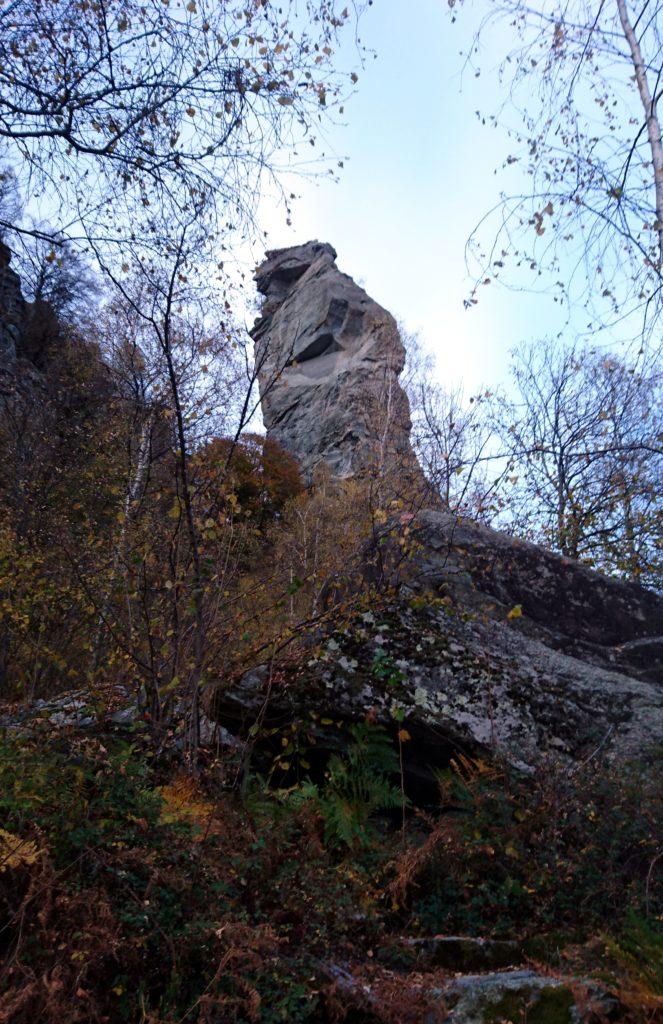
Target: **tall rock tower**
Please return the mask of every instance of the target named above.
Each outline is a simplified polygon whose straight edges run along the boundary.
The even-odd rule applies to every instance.
[[[411,449],[409,437],[411,425],[408,399],[398,382],[406,354],[394,318],[336,266],[336,252],[329,244],[312,241],[300,246],[270,251],[256,273],[257,287],[264,297],[261,314],[251,333],[255,343],[262,410],[268,436],[277,441],[298,460],[305,481],[309,484],[317,467],[325,463],[334,478],[341,479],[391,471],[407,474],[423,484],[423,477]]]

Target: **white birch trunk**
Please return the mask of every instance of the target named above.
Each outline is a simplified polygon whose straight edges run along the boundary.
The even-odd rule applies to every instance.
[[[644,110],[654,172],[655,202],[659,255],[659,274],[663,268],[663,145],[661,135],[661,127],[657,111],[657,96],[653,96],[650,89],[645,63],[638,38],[629,17],[626,0],[616,0],[622,28],[629,47],[639,93]]]

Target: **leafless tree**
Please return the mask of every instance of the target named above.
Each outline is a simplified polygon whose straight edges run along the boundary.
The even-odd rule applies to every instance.
[[[87,259],[65,239],[58,239],[48,226],[43,226],[44,232],[53,235],[55,242],[37,235],[24,235],[18,241],[12,265],[20,277],[23,294],[27,300],[39,306],[47,303],[59,323],[76,325],[80,330],[92,322],[98,309],[101,292],[100,282]]]
[[[401,333],[406,349],[406,367],[401,381],[409,399],[412,422],[412,444],[414,451],[434,494],[439,495],[443,505],[451,511],[490,523],[497,513],[502,481],[506,469],[503,459],[498,466],[491,458],[494,448],[494,436],[486,406],[490,393],[485,390],[466,398],[461,385],[454,388],[445,387],[436,380],[435,360],[422,348],[419,338],[401,327]]]
[[[274,170],[274,155],[314,139],[320,117],[338,102],[348,81],[334,71],[334,49],[338,34],[350,19],[347,9],[333,0],[292,0],[281,6],[258,0],[191,0],[183,6],[154,0],[90,0],[89,4],[74,0],[15,0],[0,16],[0,138],[4,143],[4,154],[26,200],[45,203],[58,233],[55,240],[88,236],[99,246],[139,239],[158,248],[163,226],[186,223],[202,199],[213,229],[250,215],[261,174]],[[0,228],[49,235],[48,231],[3,219]]]
[[[663,509],[661,505],[660,481],[663,468],[663,423],[661,419],[661,378],[654,366],[644,369],[600,352],[544,341],[516,352],[512,373],[515,397],[494,399],[491,414],[501,456],[507,458],[512,483],[505,520],[513,531],[541,542],[567,556],[586,561],[595,567],[658,586],[661,581],[661,546],[663,539]]]
[[[447,508],[529,539],[602,570],[657,587],[661,587],[663,527],[660,480],[663,469],[662,377],[656,360],[639,357],[632,361],[578,344],[572,345],[545,339],[514,351],[508,386],[465,399],[460,388],[451,392],[436,382],[434,367],[413,338],[406,338],[410,355],[405,380],[413,415],[413,446],[427,477]]]
[[[560,303],[584,302],[589,312],[588,334],[609,324],[659,342],[663,256],[663,153],[659,107],[663,78],[663,5],[651,0],[552,0],[543,3],[521,0],[449,0],[453,21],[464,7],[479,10],[481,21],[466,60],[476,75],[481,74],[482,47],[493,27],[503,22],[515,43],[500,65],[505,101],[490,112],[477,112],[486,123],[506,125],[514,146],[505,163],[526,170],[531,187],[503,193],[495,208],[483,218],[470,240],[468,253],[477,284],[468,303],[478,302],[480,285],[508,274],[509,283],[538,288],[549,278]]]

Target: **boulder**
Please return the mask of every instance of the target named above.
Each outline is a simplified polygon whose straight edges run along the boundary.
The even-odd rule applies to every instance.
[[[522,1021],[528,1024],[603,1024],[620,1018],[622,1009],[620,1002],[604,987],[591,979],[550,975],[527,969],[498,971],[478,974],[464,974],[452,979],[439,974],[404,973],[382,977],[374,971],[331,964],[323,967],[323,974],[331,980],[342,1003],[360,1010],[351,1018],[369,1022],[385,1019],[379,1009],[383,1002],[381,981],[397,982],[400,990],[417,999],[422,1024],[515,1024]]]
[[[663,688],[653,681],[558,650],[547,642],[543,630],[537,638],[531,621],[507,618],[509,612],[470,610],[432,592],[413,590],[411,583],[328,632],[298,671],[285,672],[276,689],[266,668],[254,670],[217,691],[214,713],[231,732],[244,736],[256,720],[274,723],[296,720],[333,723],[325,730],[318,723],[313,726],[319,746],[333,749],[339,742],[338,726],[369,717],[395,732],[402,724],[413,739],[403,747],[409,791],[417,801],[436,793],[435,771],[461,752],[470,756],[497,756],[528,772],[547,760],[581,761],[600,751],[625,760],[642,757],[663,737]]]
[[[599,751],[626,760],[645,757],[663,738],[663,686],[657,654],[663,642],[663,597],[634,584],[611,579],[529,543],[439,511],[424,510],[406,523],[391,524],[365,551],[362,579],[352,584],[365,606],[315,638],[316,648],[298,672],[286,673],[276,689],[266,668],[256,669],[218,692],[216,712],[232,732],[244,733],[263,712],[267,693],[273,721],[311,716],[334,723],[328,731],[318,728],[318,741],[329,748],[338,743],[337,722],[348,724],[368,715],[391,729],[403,721],[414,742],[405,746],[406,770],[413,793],[434,785],[434,770],[459,752],[477,756],[495,755],[528,772],[547,759],[583,761]],[[346,603],[348,594],[328,594],[328,602]]]
[[[496,621],[511,621],[516,629],[558,651],[650,681],[663,683],[663,596],[633,583],[607,577],[569,558],[463,518],[435,510],[425,510],[416,516],[410,559],[398,562],[397,577],[416,591],[427,591],[452,597],[454,605],[476,610]]]
[[[524,1020],[531,1024],[578,1024],[582,1021],[605,1021],[616,1018],[620,1008],[617,1001],[594,983],[539,974],[530,970],[519,970],[476,975],[467,975],[456,979],[444,991],[445,1004],[450,1012],[445,1020],[450,1024],[502,1024]]]

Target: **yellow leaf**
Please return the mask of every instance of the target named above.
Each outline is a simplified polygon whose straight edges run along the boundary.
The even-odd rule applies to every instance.
[[[186,823],[199,826],[207,834],[218,830],[218,822],[211,826],[214,808],[211,802],[205,799],[196,782],[192,777],[185,775],[180,775],[172,782],[158,789],[163,802],[160,818],[164,824]]]
[[[517,604],[509,611],[507,617],[509,620],[521,617],[523,613],[522,609],[522,605]]]
[[[0,828],[0,873],[10,869],[33,865],[41,854],[35,843],[29,840],[22,839]]]

